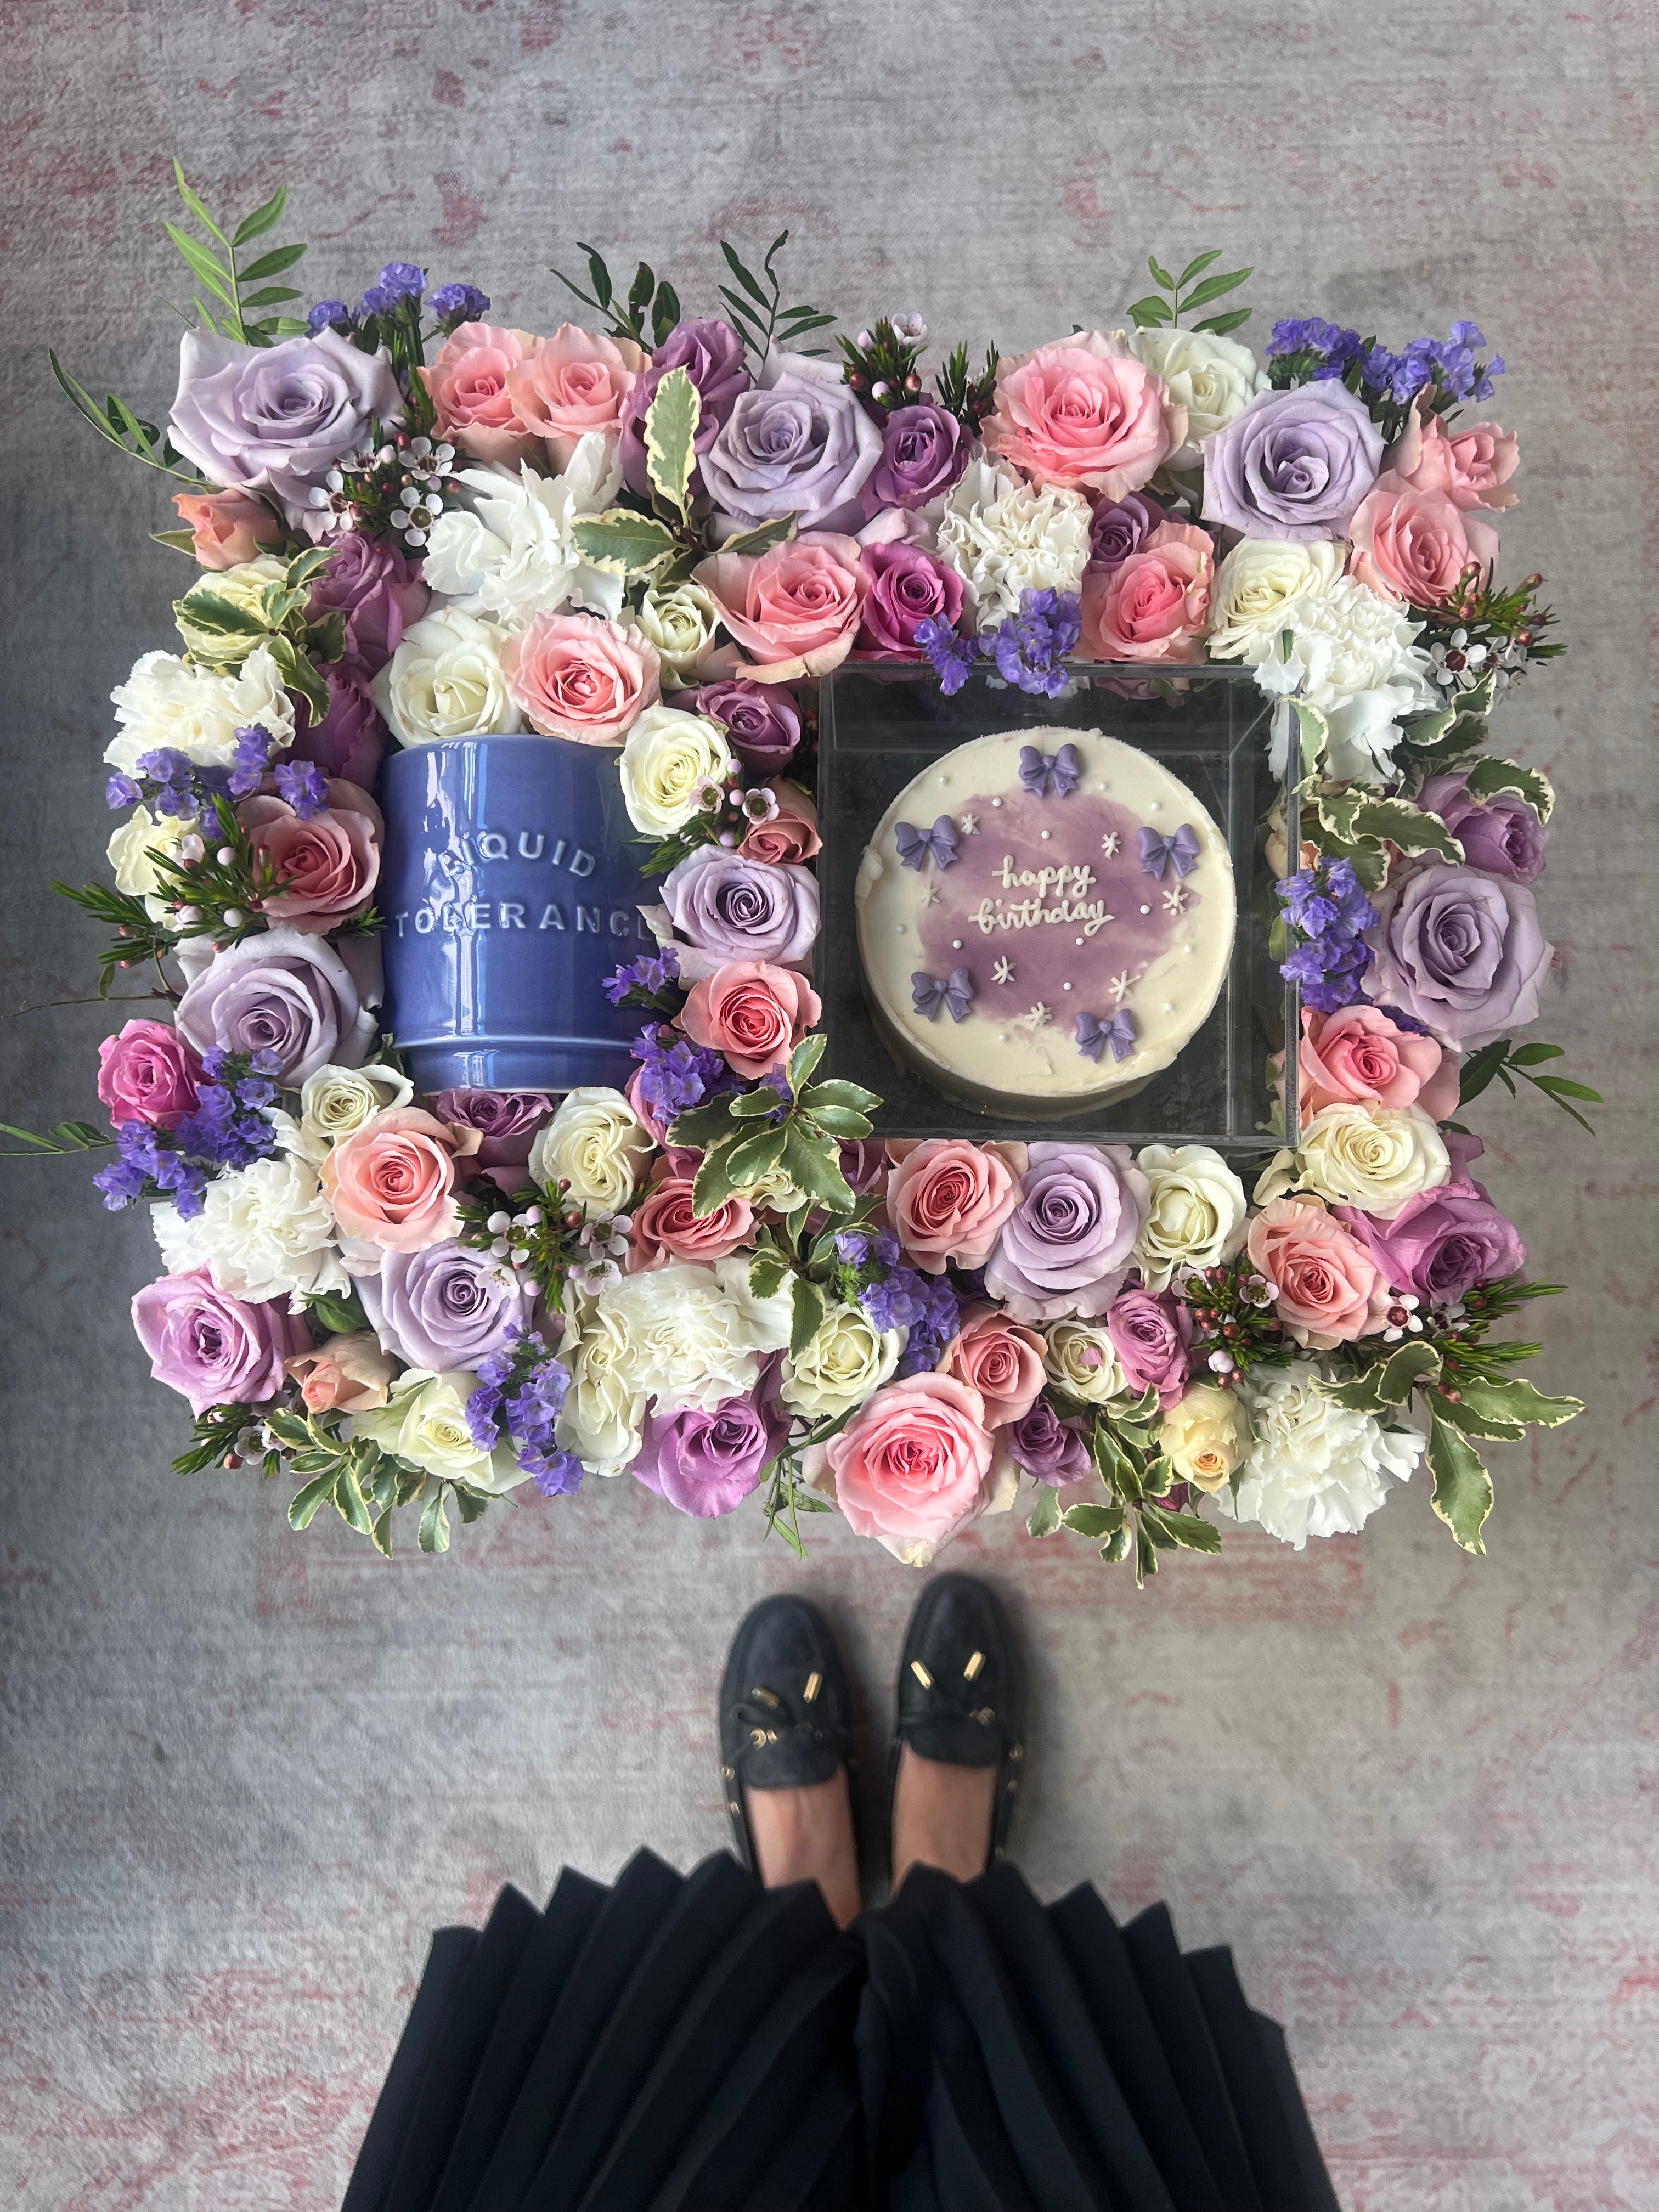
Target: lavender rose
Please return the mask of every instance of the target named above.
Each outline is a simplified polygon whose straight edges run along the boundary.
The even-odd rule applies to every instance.
[[[1232,421],[1201,441],[1204,465],[1203,520],[1253,536],[1306,540],[1340,538],[1376,479],[1382,461],[1383,441],[1364,402],[1338,381],[1326,381],[1257,396]]]
[[[368,683],[389,662],[406,629],[426,613],[431,592],[401,550],[354,530],[334,540],[327,569],[313,582],[307,608],[307,620],[316,623],[336,612],[344,617],[344,648],[336,667]]]
[[[739,395],[751,388],[742,340],[730,325],[716,318],[682,320],[653,354],[650,368],[635,380],[623,400],[619,416],[619,456],[625,480],[636,494],[649,497],[652,489],[647,471],[644,429],[645,418],[664,375],[675,367],[685,369],[699,394],[702,409],[695,442],[699,457],[707,453]],[[701,470],[693,471],[692,486],[702,488]]]
[[[758,1485],[763,1468],[775,1455],[788,1431],[789,1418],[773,1395],[774,1374],[764,1377],[755,1396],[729,1399],[707,1411],[690,1407],[665,1419],[650,1414],[644,1423],[642,1445],[629,1470],[647,1486],[684,1513],[708,1519],[733,1511]]]
[[[1047,1397],[1040,1395],[1023,1419],[1003,1426],[997,1441],[1017,1465],[1042,1482],[1056,1488],[1085,1479],[1092,1473],[1092,1463],[1078,1422],[1061,1419]]]
[[[1548,830],[1517,791],[1498,791],[1478,799],[1468,795],[1467,774],[1448,774],[1428,778],[1418,797],[1417,805],[1438,817],[1463,845],[1468,866],[1528,885],[1543,872]]]
[[[1122,501],[1101,500],[1095,507],[1091,530],[1091,556],[1086,574],[1113,574],[1133,553],[1138,552],[1152,532],[1170,519],[1164,507],[1145,492],[1130,492]]]
[[[328,777],[343,779],[372,793],[386,751],[387,730],[369,692],[360,678],[331,664],[319,671],[329,695],[329,711],[320,722],[313,723],[309,705],[303,695],[295,694],[295,737],[288,758],[314,763]]]
[[[554,1115],[553,1101],[547,1095],[530,1092],[507,1093],[480,1089],[450,1089],[435,1095],[430,1109],[441,1121],[480,1130],[483,1140],[470,1164],[480,1170],[505,1194],[512,1194],[529,1182],[528,1161],[535,1135]]]
[[[837,1147],[842,1174],[856,1198],[884,1186],[890,1164],[884,1140],[878,1137],[842,1140]]]
[[[1014,1320],[1030,1322],[1104,1313],[1121,1286],[1152,1196],[1149,1179],[1133,1162],[1127,1147],[1043,1141],[1030,1146],[1018,1204],[1001,1230],[984,1275],[987,1294],[1005,1303]]]
[[[880,456],[863,490],[866,520],[885,508],[918,509],[952,491],[964,472],[973,441],[957,416],[929,402],[893,410],[882,424]]]
[[[1530,890],[1504,878],[1434,861],[1417,869],[1377,899],[1378,925],[1369,935],[1378,952],[1371,994],[1378,1004],[1398,1006],[1444,1042],[1465,1050],[1478,1048],[1536,1019],[1540,984],[1551,964],[1554,949],[1542,938]]]
[[[386,1250],[379,1275],[358,1278],[359,1295],[382,1348],[410,1365],[439,1373],[477,1370],[481,1361],[507,1348],[514,1334],[530,1328],[535,1289],[486,1252],[450,1240],[413,1252]]]
[[[174,1016],[179,1032],[200,1054],[216,1047],[236,1053],[272,1052],[277,1056],[277,1084],[292,1091],[325,1066],[358,1067],[366,1058],[378,1032],[378,951],[370,940],[358,939],[354,945],[368,986],[363,989],[338,952],[321,938],[283,926],[219,950],[187,986]]]
[[[715,845],[698,847],[663,879],[662,899],[677,928],[714,963],[753,959],[788,966],[803,961],[816,939],[819,919],[818,887],[811,870],[803,866],[753,860],[738,852]],[[692,968],[682,957],[681,975],[692,975]]]
[[[702,459],[702,485],[728,535],[793,513],[799,531],[850,532],[865,520],[860,493],[882,455],[882,435],[845,383],[839,366],[797,355],[780,353],[769,357],[759,386],[741,394]]]
[[[285,1302],[249,1304],[216,1288],[206,1267],[162,1278],[141,1290],[131,1301],[132,1319],[140,1343],[151,1359],[153,1377],[186,1397],[198,1417],[216,1404],[258,1404],[275,1396],[283,1385],[285,1359],[312,1349],[311,1334],[303,1319],[289,1315]]]
[[[1472,1287],[1515,1274],[1525,1265],[1526,1249],[1515,1228],[1478,1184],[1462,1180],[1413,1197],[1391,1220],[1379,1221],[1353,1207],[1341,1206],[1335,1213],[1369,1251],[1390,1289],[1437,1304],[1453,1304]]]
[[[282,505],[290,523],[299,526],[319,513],[313,490],[327,506],[321,482],[328,469],[364,444],[375,423],[401,421],[403,404],[386,356],[363,354],[331,327],[313,336],[292,337],[265,349],[246,345],[209,331],[190,331],[181,341],[180,381],[169,421],[173,443],[212,483],[228,489],[270,491]]]
[[[1160,1407],[1166,1408],[1177,1402],[1185,1390],[1188,1371],[1188,1351],[1193,1326],[1189,1310],[1170,1291],[1156,1295],[1144,1290],[1131,1290],[1116,1297],[1107,1314],[1107,1328],[1130,1389],[1138,1394],[1150,1389],[1156,1390]]]
[[[786,767],[800,744],[801,717],[793,693],[786,685],[761,684],[748,678],[736,678],[708,684],[678,694],[668,702],[679,708],[717,720],[726,727],[729,742],[743,764],[755,774],[769,776]]]

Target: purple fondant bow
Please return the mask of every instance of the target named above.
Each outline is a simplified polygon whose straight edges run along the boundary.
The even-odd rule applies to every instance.
[[[937,817],[931,830],[920,830],[904,821],[895,824],[895,839],[902,866],[919,872],[930,856],[941,871],[952,864],[957,856],[958,835],[951,817],[943,814]]]
[[[1121,1010],[1104,1023],[1091,1013],[1081,1013],[1077,1017],[1074,1035],[1080,1053],[1097,1063],[1109,1043],[1115,1062],[1122,1060],[1133,1051],[1139,1034],[1133,1015]]]
[[[1190,824],[1182,824],[1170,837],[1163,837],[1147,825],[1138,830],[1138,848],[1142,871],[1161,880],[1169,864],[1173,864],[1178,878],[1184,878],[1197,866],[1201,854],[1198,837]]]
[[[1020,783],[1027,792],[1037,796],[1057,795],[1062,798],[1069,797],[1080,780],[1083,768],[1075,745],[1066,742],[1052,755],[1042,755],[1036,746],[1028,744],[1021,748],[1018,772]]]
[[[945,1007],[957,1024],[967,1018],[975,994],[969,971],[965,966],[956,969],[946,980],[933,977],[922,970],[912,973],[913,1003],[915,1012],[930,1020],[935,1019],[941,1006]]]

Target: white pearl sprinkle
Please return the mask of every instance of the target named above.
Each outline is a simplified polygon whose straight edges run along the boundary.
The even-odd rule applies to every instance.
[[[1166,1013],[1172,1013],[1175,1010],[1174,1002],[1165,1001],[1164,1005],[1163,1011]]]
[[[1071,982],[1069,981],[1062,982],[1062,990],[1066,992],[1070,992],[1073,987]]]
[[[1045,830],[1041,832],[1041,838],[1042,842],[1047,842],[1050,840],[1051,833],[1048,830]]]
[[[1143,915],[1146,915],[1150,914],[1151,908],[1149,905],[1146,904],[1142,904],[1139,908],[1139,913]]]
[[[994,797],[991,803],[994,808],[1000,808],[1003,800],[999,797]]]
[[[1000,1031],[998,1035],[998,1040],[1000,1043],[1008,1042],[1008,1033]]]
[[[1186,953],[1190,954],[1195,951],[1195,945],[1189,941],[1182,945],[1182,951]]]
[[[1079,948],[1082,948],[1085,944],[1085,939],[1079,937],[1074,940],[1075,944]]]
[[[1162,811],[1162,801],[1153,800],[1149,803],[1149,811],[1155,813]]]
[[[957,950],[962,949],[963,941],[959,939],[952,940],[952,949]]]

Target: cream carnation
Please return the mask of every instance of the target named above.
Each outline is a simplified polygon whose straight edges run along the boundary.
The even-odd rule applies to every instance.
[[[170,1269],[176,1270],[181,1259],[208,1267],[218,1288],[254,1304],[286,1297],[292,1311],[301,1311],[307,1295],[348,1293],[351,1285],[336,1247],[333,1213],[312,1164],[290,1153],[281,1153],[220,1175],[207,1183],[201,1214],[185,1223],[170,1206],[154,1209],[157,1237]]]
[[[977,456],[968,467],[947,503],[938,529],[938,553],[963,578],[968,603],[981,632],[996,629],[1006,617],[1019,613],[1022,592],[1030,587],[1078,593],[1090,557],[1091,508],[1081,494],[1056,487],[1035,490],[1011,470]]]
[[[836,1303],[828,1305],[819,1327],[799,1358],[785,1358],[780,1394],[785,1406],[810,1420],[836,1419],[854,1410],[893,1375],[907,1337],[905,1329],[878,1330],[860,1310]]]
[[[350,1418],[350,1434],[367,1437],[434,1477],[457,1482],[492,1495],[501,1495],[527,1479],[507,1449],[483,1452],[473,1441],[466,1415],[466,1403],[477,1385],[474,1375],[461,1371],[442,1374],[410,1367],[390,1383],[386,1405],[356,1411]]]
[[[1265,639],[1274,653],[1282,630],[1292,624],[1300,601],[1326,595],[1341,576],[1346,550],[1343,544],[1329,540],[1297,541],[1252,537],[1242,538],[1220,563],[1212,588],[1207,649],[1211,658],[1223,659],[1249,659],[1251,641]]]
[[[1385,1429],[1374,1417],[1339,1407],[1322,1387],[1317,1370],[1310,1363],[1300,1362],[1284,1370],[1255,1370],[1266,1379],[1241,1385],[1255,1437],[1241,1470],[1236,1497],[1224,1488],[1216,1494],[1222,1512],[1255,1522],[1300,1552],[1309,1537],[1356,1533],[1385,1501],[1390,1480],[1407,1480],[1425,1446],[1420,1432],[1407,1427]]]
[[[1072,1318],[1054,1322],[1043,1333],[1046,1341],[1045,1371],[1051,1382],[1070,1396],[1091,1403],[1102,1403],[1125,1392],[1127,1383],[1117,1351],[1104,1324]]]
[[[653,1149],[653,1140],[621,1092],[605,1085],[580,1086],[566,1094],[552,1120],[536,1133],[528,1163],[530,1176],[549,1194],[566,1198],[570,1203],[611,1214],[624,1208]],[[561,1181],[568,1184],[566,1193],[557,1190]]]
[[[500,626],[457,608],[445,607],[424,617],[407,630],[387,665],[374,678],[372,688],[376,702],[395,735],[406,745],[458,738],[519,733],[524,726],[508,690],[500,657],[507,634]]]
[[[163,747],[177,750],[198,765],[228,767],[235,760],[237,729],[259,724],[270,732],[276,751],[288,749],[294,737],[294,710],[269,647],[260,643],[236,672],[209,670],[164,652],[147,653],[136,663],[127,681],[110,694],[121,729],[106,749],[104,759],[117,770],[131,775],[143,754]]]
[[[575,1454],[588,1472],[599,1476],[617,1475],[639,1452],[647,1400],[635,1378],[635,1352],[627,1311],[601,1304],[589,1313],[574,1345],[568,1334],[560,1346],[560,1356],[569,1370],[570,1382],[555,1430],[559,1446]]]
[[[659,1416],[694,1407],[705,1410],[752,1389],[759,1374],[757,1352],[743,1308],[727,1296],[712,1267],[691,1262],[672,1262],[660,1268],[626,1277],[598,1300],[599,1310],[623,1317],[629,1340],[628,1370],[637,1390],[654,1401]]]
[[[162,921],[173,912],[173,898],[165,891],[154,864],[156,856],[177,860],[201,857],[203,844],[194,817],[152,814],[141,804],[109,838],[106,852],[117,889],[126,895],[142,896],[152,921]]]
[[[639,609],[627,617],[624,626],[641,634],[658,652],[665,684],[686,688],[700,682],[720,624],[721,608],[706,586],[684,580],[665,590],[647,587]]]
[[[1232,1255],[1243,1240],[1249,1205],[1243,1185],[1219,1153],[1205,1146],[1170,1146],[1153,1144],[1140,1150],[1136,1161],[1152,1185],[1150,1207],[1135,1246],[1134,1257],[1146,1290],[1161,1293],[1181,1270],[1207,1268]]]
[[[658,703],[647,708],[630,727],[617,763],[629,818],[642,834],[665,838],[681,828],[698,812],[701,787],[709,780],[723,783],[735,762],[722,727],[710,719]]]
[[[1418,1105],[1395,1109],[1342,1102],[1322,1108],[1303,1129],[1297,1152],[1278,1154],[1257,1184],[1255,1198],[1263,1206],[1292,1188],[1306,1189],[1331,1203],[1352,1205],[1380,1219],[1390,1219],[1410,1198],[1449,1182],[1451,1167],[1447,1148],[1433,1120]]]
[[[613,441],[591,434],[580,440],[565,473],[549,478],[523,462],[516,474],[506,468],[478,467],[463,471],[453,481],[465,487],[471,504],[447,507],[434,525],[424,559],[424,580],[435,590],[451,595],[459,609],[517,628],[571,601],[615,619],[622,610],[623,577],[588,566],[574,538],[574,526],[580,518],[596,514],[610,504],[622,482]]]
[[[1227,337],[1200,331],[1149,325],[1127,333],[1128,347],[1143,365],[1164,380],[1170,401],[1186,408],[1187,440],[1169,456],[1165,465],[1173,469],[1192,469],[1201,465],[1200,441],[1233,419],[1256,393],[1270,389],[1270,380],[1248,347]]]
[[[1279,696],[1293,693],[1323,714],[1327,727],[1326,772],[1333,777],[1377,785],[1389,780],[1401,718],[1437,706],[1440,697],[1430,678],[1431,657],[1413,642],[1422,627],[1399,607],[1345,576],[1323,594],[1299,599],[1291,611],[1290,657],[1281,660],[1279,632],[1259,631],[1249,636],[1239,657],[1256,668],[1258,684]],[[1275,721],[1269,760],[1273,774],[1284,773],[1289,733],[1280,716]]]

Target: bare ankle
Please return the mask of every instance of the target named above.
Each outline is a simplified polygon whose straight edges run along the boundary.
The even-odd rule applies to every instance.
[[[997,1782],[995,1767],[967,1767],[925,1759],[907,1744],[902,1747],[894,1796],[892,1832],[893,1889],[896,1892],[913,1864],[929,1864],[960,1881],[971,1880],[983,1871],[988,1856]]]

